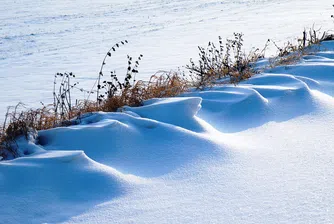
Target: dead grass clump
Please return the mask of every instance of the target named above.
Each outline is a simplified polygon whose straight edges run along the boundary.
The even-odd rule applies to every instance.
[[[321,41],[330,41],[334,40],[334,35],[332,34],[327,34],[325,38],[324,36],[324,39]]]
[[[269,60],[269,64],[270,68],[273,68],[279,66],[283,66],[292,65],[298,63],[304,54],[301,52],[294,52],[289,55],[281,57],[277,57],[271,58]]]
[[[134,88],[124,89],[119,95],[115,95],[105,100],[100,103],[101,110],[105,112],[114,112],[118,110],[120,108],[126,105],[134,107],[142,105],[142,100],[140,96],[137,92],[139,89]]]
[[[303,35],[304,36],[303,41],[303,47],[305,48],[314,45],[318,45],[322,42],[326,40],[332,39],[331,38],[332,35],[325,31],[321,31],[320,27],[318,30],[316,30],[313,25],[312,29],[311,27],[307,33],[306,30],[304,30]]]
[[[320,47],[320,43],[324,41],[332,40],[334,39],[334,35],[330,34],[327,32],[321,32],[320,29],[316,30],[314,26],[307,31],[304,29],[302,38],[297,39],[297,43],[290,42],[290,41],[283,45],[283,47],[279,47],[273,40],[269,40],[278,50],[277,56],[270,59],[269,67],[274,68],[272,67],[280,66],[291,65],[296,63],[301,60],[302,57],[313,52],[318,50],[317,46]]]
[[[32,119],[38,119],[34,117],[33,118],[33,114],[26,112],[20,112],[20,107],[24,106],[21,102],[14,107],[9,107],[6,114],[4,123],[1,129],[0,134],[0,156],[5,159],[10,158],[15,158],[20,156],[17,147],[16,141],[15,141],[18,137],[23,136],[28,139],[29,134],[33,129],[29,126],[35,121]]]
[[[36,109],[29,109],[27,110],[24,104],[20,103],[13,107],[9,107],[6,114],[4,123],[0,129],[0,155],[3,159],[14,158],[20,156],[17,146],[16,139],[22,136],[28,140],[31,135],[35,133],[39,130],[44,130],[56,127],[73,125],[78,123],[78,120],[82,114],[89,112],[99,111],[100,107],[96,106],[96,102],[82,102],[70,107],[70,110],[66,110],[61,114],[51,105],[45,106],[44,104],[42,108]]]
[[[184,75],[181,76],[179,73],[175,72],[170,72],[160,71],[156,73],[156,74],[152,76],[147,84],[142,83],[141,86],[144,86],[142,93],[143,99],[145,100],[149,99],[154,98],[173,97],[179,95],[184,92],[187,91],[189,83],[188,82],[184,77]]]
[[[152,76],[148,82],[141,81],[137,81],[133,86],[127,88],[123,88],[118,95],[116,94],[101,102],[101,107],[102,111],[109,112],[116,111],[120,108],[124,106],[129,106],[134,107],[141,106],[144,100],[153,98],[172,97],[180,94],[184,92],[188,89],[188,82],[177,73],[169,72],[163,72],[161,71]]]
[[[80,83],[76,82],[72,82],[75,77],[75,75],[72,72],[68,73],[58,73],[55,75],[54,82],[53,94],[54,100],[53,109],[55,114],[58,120],[58,114],[60,120],[65,120],[70,119],[69,115],[71,114],[72,106],[71,91]],[[60,79],[61,80],[59,84],[57,83],[57,79]]]
[[[264,56],[264,50],[260,52],[258,48],[246,55],[243,49],[243,34],[239,33],[234,33],[234,38],[225,40],[227,41],[224,45],[221,37],[219,37],[219,47],[210,41],[207,48],[199,47],[199,59],[197,64],[190,58],[190,65],[186,65],[186,67],[190,73],[190,77],[193,82],[193,86],[199,89],[203,89],[206,87],[211,86],[215,83],[217,79],[227,78],[230,83],[237,83],[252,76],[256,73],[252,66],[253,63]]]

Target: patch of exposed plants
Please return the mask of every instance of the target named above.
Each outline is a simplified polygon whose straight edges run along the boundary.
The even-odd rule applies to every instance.
[[[209,42],[206,48],[199,46],[199,58],[197,62],[190,58],[190,64],[185,67],[189,71],[193,86],[200,90],[211,86],[218,80],[223,79],[227,82],[236,84],[243,80],[250,78],[256,72],[252,65],[260,58],[264,57],[264,50],[262,51],[256,49],[246,54],[243,48],[243,33],[234,33],[234,37],[231,39],[226,39],[225,44],[219,35],[219,43],[217,46],[214,42]]]
[[[206,47],[198,47],[199,53],[199,60],[190,59],[190,64],[185,67],[189,75],[181,71],[160,71],[155,74],[147,81],[137,80],[140,62],[143,58],[142,54],[134,58],[127,54],[127,68],[122,80],[115,70],[106,70],[107,61],[112,59],[112,55],[121,47],[127,44],[127,40],[118,42],[109,49],[104,57],[95,83],[90,91],[79,87],[79,82],[75,81],[76,76],[72,73],[57,73],[54,78],[53,97],[53,104],[45,105],[38,109],[26,109],[22,102],[13,107],[9,107],[6,114],[4,123],[0,129],[0,159],[9,159],[21,156],[16,139],[23,137],[27,139],[36,134],[38,130],[43,130],[55,127],[79,124],[83,114],[98,111],[111,112],[118,111],[124,106],[141,106],[145,100],[153,98],[171,97],[179,95],[194,87],[201,90],[214,85],[228,83],[237,84],[241,81],[249,78],[259,72],[254,65],[259,59],[264,58],[265,51],[269,44],[273,44],[278,50],[277,56],[269,59],[269,66],[272,67],[297,63],[303,55],[312,53],[322,41],[334,40],[334,35],[312,28],[308,31],[304,30],[302,38],[298,39],[296,43],[289,42],[280,47],[273,40],[269,39],[262,50],[255,49],[246,54],[243,48],[244,42],[242,33],[234,33],[233,38],[224,40],[218,36],[218,45],[210,41]],[[81,91],[89,96],[83,100],[72,99],[73,91]],[[88,100],[92,94],[96,94],[96,100]]]
[[[315,30],[314,26],[307,31],[305,28],[302,34],[302,38],[298,38],[296,42],[294,43],[290,41],[286,43],[281,47],[278,46],[274,40],[271,39],[267,40],[276,47],[278,51],[277,56],[269,59],[269,65],[271,68],[279,66],[291,65],[297,63],[304,56],[308,54],[312,54],[314,52],[319,51],[320,43],[325,41],[334,40],[334,35],[325,31],[321,33],[321,29]]]

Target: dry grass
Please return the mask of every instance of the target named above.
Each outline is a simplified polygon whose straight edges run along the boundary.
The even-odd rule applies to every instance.
[[[278,53],[276,57],[270,58],[269,63],[269,67],[273,68],[277,66],[283,66],[295,64],[300,61],[303,56],[310,54],[318,50],[315,46],[320,46],[321,42],[325,41],[334,40],[334,35],[330,34],[327,32],[321,32],[320,29],[317,30],[313,27],[308,30],[309,31],[304,30],[302,38],[298,38],[296,43],[288,42],[281,47],[278,46],[273,40],[269,40],[278,49]]]
[[[101,110],[107,112],[111,112],[116,111],[120,108],[126,105],[134,107],[141,106],[144,100],[153,98],[172,97],[180,94],[186,91],[188,87],[188,82],[184,79],[177,73],[173,72],[165,72],[161,71],[152,76],[148,82],[141,81],[137,81],[133,87],[123,89],[120,94],[114,96],[103,101],[101,105]]]
[[[179,73],[173,72],[167,72],[161,71],[152,76],[147,84],[143,83],[140,85],[144,86],[142,94],[143,94],[143,99],[145,100],[153,98],[171,97],[179,95],[184,92],[187,91],[189,85],[188,81],[184,78]]]
[[[14,107],[8,108],[3,126],[0,130],[0,158],[8,159],[20,156],[17,149],[16,139],[21,135],[28,139],[29,135],[37,130],[44,130],[56,127],[73,125],[79,123],[80,119],[83,114],[99,111],[110,112],[114,112],[125,106],[137,107],[142,105],[144,100],[154,98],[173,97],[181,94],[187,91],[189,87],[194,87],[200,89],[214,85],[217,79],[226,78],[227,82],[237,84],[243,80],[248,79],[258,72],[252,66],[259,58],[263,58],[266,47],[271,42],[279,49],[278,56],[270,59],[270,66],[273,67],[295,64],[300,60],[302,56],[310,52],[310,47],[321,43],[322,41],[333,40],[334,36],[326,33],[321,33],[313,28],[308,32],[304,31],[303,36],[296,44],[289,42],[282,47],[278,47],[274,41],[269,40],[262,51],[256,50],[251,52],[247,55],[242,51],[243,41],[243,34],[235,33],[233,39],[227,39],[224,45],[221,36],[217,47],[210,41],[206,49],[199,46],[199,52],[200,59],[197,64],[190,59],[191,64],[186,66],[191,74],[186,78],[184,73],[160,71],[153,75],[148,82],[140,81],[136,81],[135,77],[138,71],[139,62],[143,56],[141,54],[135,61],[128,55],[128,70],[126,74],[124,82],[120,82],[114,72],[110,72],[112,80],[100,80],[103,73],[103,69],[106,62],[106,58],[111,56],[111,51],[115,51],[119,46],[124,45],[127,41],[119,43],[109,50],[104,59],[101,68],[98,79],[97,91],[88,91],[80,89],[75,86],[79,83],[72,81],[76,77],[71,73],[57,73],[55,77],[54,86],[54,105],[44,105],[38,109],[32,109],[26,110],[21,103]],[[90,94],[97,92],[97,101],[92,101],[87,100],[79,101],[73,106],[71,102],[71,91],[75,88]],[[61,81],[57,87],[57,79]]]
[[[291,65],[298,63],[298,61],[300,61],[303,55],[307,54],[303,52],[296,52],[294,53],[290,53],[292,54],[282,57],[278,57],[270,58],[269,61],[269,66],[270,68],[274,68],[278,66],[282,66]]]
[[[229,82],[236,84],[243,80],[250,78],[253,75],[257,73],[252,67],[253,63],[257,61],[260,58],[264,57],[264,52],[268,44],[267,42],[262,52],[258,49],[251,51],[246,55],[243,50],[243,34],[239,33],[234,33],[234,38],[226,40],[224,45],[222,38],[219,36],[219,44],[217,47],[214,43],[210,42],[206,48],[199,47],[199,57],[198,64],[190,58],[190,65],[186,66],[190,74],[190,78],[192,79],[194,87],[201,90],[207,87],[211,87],[218,79],[225,78],[229,79]]]
[[[0,130],[0,156],[6,159],[11,158],[15,158],[19,156],[15,139],[23,135],[27,140],[30,132],[38,130],[44,130],[56,127],[77,124],[83,114],[97,111],[114,112],[125,105],[134,107],[141,106],[144,100],[153,98],[172,97],[180,94],[184,92],[188,89],[188,83],[182,76],[175,72],[158,72],[150,78],[149,82],[138,81],[132,86],[127,88],[123,88],[120,92],[98,103],[93,101],[80,101],[75,105],[70,107],[61,114],[57,112],[56,108],[52,105],[44,106],[38,109],[32,109],[26,110],[22,103],[8,109],[3,126]]]

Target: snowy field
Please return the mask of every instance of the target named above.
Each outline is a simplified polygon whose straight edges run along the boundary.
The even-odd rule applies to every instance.
[[[189,62],[189,58],[197,56],[197,45],[206,45],[208,41],[215,41],[220,34],[224,39],[232,36],[232,32],[244,32],[247,50],[253,47],[263,47],[268,38],[273,38],[279,43],[291,40],[300,35],[304,27],[309,27],[313,24],[326,30],[331,27],[330,17],[332,8],[332,0],[229,0],[225,1],[203,0],[114,0],[110,1],[102,0],[91,1],[87,0],[78,1],[64,0],[36,0],[32,2],[28,0],[1,0],[0,15],[0,115],[4,114],[7,106],[14,105],[20,101],[32,106],[40,106],[40,100],[46,104],[52,102],[53,75],[57,72],[74,72],[79,78],[81,88],[90,89],[96,79],[99,67],[106,52],[114,43],[124,39],[128,40],[129,44],[121,51],[114,55],[108,65],[107,69],[116,69],[120,77],[125,71],[127,53],[133,56],[144,54],[144,59],[140,67],[140,78],[147,79],[158,70],[165,70],[176,69],[183,66]],[[85,95],[78,93],[77,97],[82,99]]]
[[[78,125],[41,131],[27,141],[22,138],[17,142],[23,157],[0,163],[0,223],[334,223],[334,152],[334,41],[323,43],[319,52],[304,57],[295,65],[279,67],[267,70],[236,86],[219,86],[200,92],[189,92],[175,98],[147,100],[143,107],[134,108],[126,107],[119,113],[95,113],[84,116]],[[283,41],[298,35],[302,27],[315,23],[331,26],[329,18],[332,2],[328,1],[216,1],[121,1],[113,6],[103,1],[77,3],[61,0],[57,4],[39,0],[33,3],[24,0],[5,3],[0,9],[0,51],[1,109],[20,100],[32,104],[50,98],[54,71],[73,71],[81,77],[81,84],[90,87],[96,77],[96,71],[107,48],[117,40],[125,38],[130,42],[113,66],[120,69],[125,62],[126,50],[144,54],[145,59],[141,66],[144,78],[161,69],[170,69],[184,64],[197,53],[197,44],[204,44],[220,35],[227,38],[234,31],[244,31],[248,48],[261,45],[270,37]]]
[[[95,113],[83,117],[79,125],[58,128],[39,132],[37,142],[33,135],[28,142],[22,138],[18,143],[23,157],[0,163],[0,220],[4,223],[112,223],[334,223],[334,176],[332,171],[334,164],[333,144],[334,126],[334,42],[327,42],[319,53],[304,57],[300,63],[290,66],[278,67],[257,75],[237,86],[216,87],[200,92],[190,92],[176,98],[147,100],[143,107],[132,108],[126,107],[122,113]]]

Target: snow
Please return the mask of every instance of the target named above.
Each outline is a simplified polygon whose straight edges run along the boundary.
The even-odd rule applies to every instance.
[[[96,112],[84,115],[77,125],[32,133],[28,140],[21,138],[17,141],[22,157],[12,160],[0,162],[0,223],[334,223],[334,175],[332,171],[334,163],[333,149],[334,123],[334,41],[322,43],[318,52],[304,56],[298,64],[269,69],[237,85],[217,86],[200,91],[192,91],[175,98],[153,99],[144,102],[144,106],[135,108],[125,107],[114,113]],[[126,63],[126,54],[145,54],[140,69],[143,80],[160,69],[170,70],[184,65],[197,54],[197,46],[216,39],[219,34],[225,39],[235,32],[245,33],[246,49],[263,46],[268,37],[281,43],[300,35],[301,31],[314,23],[326,30],[330,25],[331,1],[298,0],[282,1],[277,0],[197,1],[193,0],[143,1],[79,1],[58,0],[57,4],[53,1],[5,0],[0,9],[0,81],[0,114],[4,114],[7,106],[23,101],[29,105],[38,106],[39,101],[50,102],[54,72],[72,71],[76,74],[82,87],[89,89],[95,81],[100,64],[106,50],[117,41],[126,39],[130,42],[107,62],[108,69],[114,68],[121,73]],[[268,65],[268,59],[258,62],[259,67]],[[268,54],[274,53],[275,49],[269,49]]]
[[[18,144],[25,157],[0,163],[0,189],[1,223],[23,223],[28,221],[32,223],[232,223],[330,223],[334,221],[333,160],[334,108],[334,42],[326,42],[321,52],[304,56],[298,64],[269,69],[236,86],[218,86],[200,91],[193,91],[174,98],[147,100],[141,108],[125,107],[116,113],[97,112],[84,115],[78,125],[57,128],[39,132],[36,140],[32,135],[29,140],[19,139]]]
[[[195,131],[202,131],[202,127],[194,117],[200,109],[201,105],[202,99],[198,97],[194,98],[184,98],[174,97],[176,98],[162,99],[153,99],[145,101],[143,106],[134,108],[128,107],[127,106],[122,109],[125,111],[129,111],[133,112],[143,118],[147,118],[174,125]],[[171,111],[173,111],[173,114],[177,114],[177,117],[171,115]]]
[[[133,181],[133,177],[128,177],[109,167],[97,163],[88,158],[82,151],[48,151],[34,156],[17,159],[13,161],[1,163],[0,187],[1,201],[1,205],[7,207],[1,213],[1,222],[6,223],[21,223],[25,222],[42,223],[48,220],[65,221],[70,217],[82,213],[99,202],[119,197],[127,191]]]

